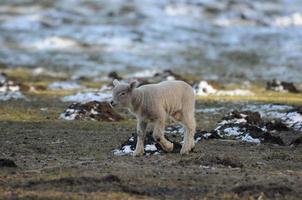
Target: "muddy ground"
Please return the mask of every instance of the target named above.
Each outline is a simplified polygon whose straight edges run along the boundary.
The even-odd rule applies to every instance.
[[[193,153],[187,156],[163,153],[156,155],[134,158],[130,156],[114,156],[112,151],[120,146],[135,130],[135,120],[126,120],[119,122],[69,121],[58,120],[59,115],[69,104],[48,96],[34,96],[26,95],[32,100],[13,100],[1,102],[0,143],[0,158],[6,158],[16,163],[17,167],[4,167],[5,161],[0,168],[0,199],[102,199],[153,199],[218,199],[300,199],[302,190],[302,146],[281,146],[273,144],[253,144],[240,141],[215,139],[209,140],[204,140],[197,144]],[[207,130],[213,127],[213,122],[220,118],[223,112],[214,113],[197,113],[198,129]],[[208,100],[202,103],[198,100],[197,107],[202,108],[209,106],[229,108],[238,108],[239,103]]]

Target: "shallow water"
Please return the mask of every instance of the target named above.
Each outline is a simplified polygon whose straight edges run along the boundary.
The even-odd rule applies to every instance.
[[[236,80],[268,80],[274,78],[301,83],[302,79],[302,27],[302,1],[296,0],[263,1],[231,0],[226,1],[204,0],[171,1],[165,0],[95,1],[68,0],[60,1],[9,0],[1,2],[0,11],[0,65],[10,67],[47,68],[51,70],[69,72],[75,77],[82,76],[97,76],[101,73],[113,70],[120,70],[125,72],[141,70],[148,68],[157,69],[170,68],[185,72],[202,76],[208,79],[217,79],[221,81]]]

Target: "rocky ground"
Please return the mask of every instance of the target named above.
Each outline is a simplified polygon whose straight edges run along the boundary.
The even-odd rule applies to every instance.
[[[167,153],[159,151],[151,156],[152,151],[142,157],[134,158],[129,153],[117,154],[135,131],[136,121],[124,110],[113,111],[105,105],[95,102],[95,98],[106,101],[109,93],[105,92],[110,86],[110,81],[97,81],[81,80],[77,82],[81,87],[52,87],[56,81],[69,81],[68,78],[45,75],[33,75],[30,71],[4,70],[5,74],[2,74],[2,93],[15,92],[22,94],[22,98],[2,99],[0,106],[0,199],[123,199],[273,199],[300,199],[302,190],[302,171],[301,118],[301,93],[292,93],[284,91],[266,90],[266,83],[252,83],[248,86],[234,85],[230,86],[219,83],[200,83],[197,78],[187,77],[198,94],[196,108],[197,132],[196,147],[190,155],[181,156],[177,153]],[[170,123],[171,127],[167,129],[167,136],[170,140],[181,143],[182,129]],[[181,78],[171,73],[167,76],[155,75],[161,79]],[[233,96],[229,91],[248,90],[248,95],[240,95],[237,91]],[[79,97],[79,93],[81,102],[76,102],[74,96]],[[66,97],[72,97],[72,102],[66,101]],[[295,84],[300,91],[301,85]],[[9,86],[4,83],[11,81]],[[202,87],[202,92],[197,92]]]

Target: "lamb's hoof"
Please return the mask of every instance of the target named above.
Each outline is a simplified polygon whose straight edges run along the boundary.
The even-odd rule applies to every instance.
[[[169,153],[172,152],[173,152],[174,146],[174,144],[172,143],[168,145],[169,146],[165,148],[165,151]]]
[[[183,155],[188,155],[190,153],[190,149],[186,148],[182,148],[180,151],[180,154]]]
[[[144,155],[144,151],[134,151],[132,155],[135,157],[143,156]]]

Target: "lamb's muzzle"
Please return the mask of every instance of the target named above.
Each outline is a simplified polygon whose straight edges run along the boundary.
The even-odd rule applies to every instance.
[[[184,143],[180,152],[182,154],[187,154],[194,148],[194,137],[196,124],[194,115],[195,111],[195,95],[191,86],[182,81],[166,81],[156,84],[145,85],[137,88],[138,82],[133,80],[131,83],[120,83],[117,79],[112,82],[114,86],[113,91],[113,99],[110,105],[119,105],[127,108],[137,117],[137,144],[133,156],[144,155],[144,141],[145,139],[147,126],[150,122],[154,124],[153,136],[155,141],[157,141],[166,152],[170,152],[173,151],[173,144],[164,137],[165,122],[168,117],[172,117],[173,119],[182,123],[185,127]]]

